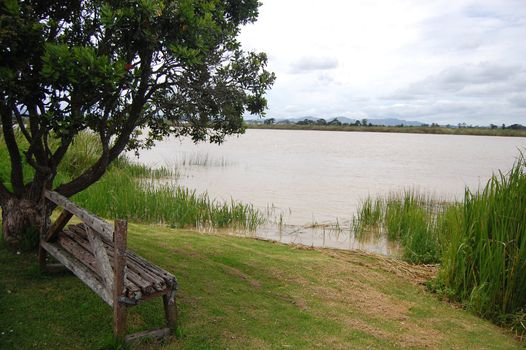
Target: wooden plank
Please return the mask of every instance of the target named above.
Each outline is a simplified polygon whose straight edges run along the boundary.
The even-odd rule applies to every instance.
[[[128,250],[127,253],[128,260],[134,261],[144,269],[149,271],[154,274],[164,279],[165,283],[172,288],[177,288],[177,282],[175,276],[163,269],[153,264],[130,250]]]
[[[163,328],[146,331],[141,332],[125,336],[125,342],[128,344],[134,343],[142,338],[146,337],[158,339],[161,339],[168,336],[170,333],[170,329],[166,327],[167,328]]]
[[[88,245],[81,244],[76,240],[65,234],[61,234],[59,238],[58,243],[67,251],[73,255],[76,259],[80,261],[89,268],[100,278],[94,257],[91,253],[90,246]],[[139,287],[137,286],[131,281],[127,279],[125,282],[126,290],[126,296],[131,299],[138,301],[142,299],[143,295]],[[66,230],[64,233],[68,231]]]
[[[68,211],[64,210],[62,212],[55,222],[54,222],[46,233],[44,237],[44,241],[49,242],[55,241],[60,231],[62,231],[71,218],[72,218],[73,214]]]
[[[94,230],[99,233],[107,240],[111,242],[113,238],[113,227],[102,219],[90,213],[86,210],[78,206],[67,198],[63,196],[56,192],[45,190],[44,192],[44,196],[51,201],[78,217],[86,224]]]
[[[46,251],[63,264],[79,278],[83,282],[98,295],[108,304],[112,307],[113,303],[112,298],[108,298],[105,287],[96,277],[96,276],[88,267],[81,263],[73,256],[63,248],[57,245],[42,241],[40,244]]]
[[[97,269],[107,289],[108,297],[111,297],[114,289],[114,282],[113,277],[114,273],[110,264],[109,258],[104,245],[99,235],[88,227],[85,227],[87,233],[88,239],[90,243],[92,253],[95,258]]]
[[[133,280],[137,281],[138,284],[143,286],[143,288],[148,288],[144,282],[154,282],[155,289],[164,288],[164,284],[171,288],[177,288],[177,281],[173,275],[143,258],[130,250],[126,250],[126,255],[127,265],[129,269],[129,273],[133,275]],[[87,241],[85,230],[81,225],[72,225],[63,233],[70,235],[75,235],[73,239],[82,244]],[[105,243],[110,260],[112,260],[113,252],[113,247],[111,243],[103,242]]]
[[[137,270],[134,268],[129,268],[126,273],[126,280],[131,284],[137,287],[140,291],[140,295],[145,294],[150,294],[155,292],[155,288],[153,283],[146,280],[136,273],[134,270]],[[111,257],[110,264],[113,264],[113,260],[114,252],[113,247],[106,245],[109,258]],[[73,238],[73,240],[80,243],[85,245],[85,242],[80,242],[81,239]],[[91,248],[89,245],[86,249],[91,252]],[[63,233],[67,235],[69,233],[65,232]],[[128,266],[131,262],[127,262]]]
[[[94,257],[89,250],[84,249],[84,247],[68,237],[61,234],[57,242],[59,245],[87,267],[94,272],[95,275],[102,281],[98,271],[96,262]]]
[[[66,236],[73,241],[74,241],[84,248],[87,251],[91,254],[91,247],[87,238],[80,236],[85,234],[84,229],[81,229],[79,226],[75,225],[73,226],[69,226],[61,235],[61,237]],[[133,275],[133,272],[128,270],[128,272],[126,275],[125,285],[126,289],[126,296],[131,299],[140,300],[142,297],[142,292],[139,286],[136,285],[130,278],[130,274]],[[107,250],[110,261],[110,264],[113,264],[113,250],[110,246]],[[139,280],[135,274],[133,280]],[[144,285],[144,281],[141,280],[139,284]]]
[[[157,277],[150,273],[144,270],[144,266],[156,267],[136,254],[132,257],[127,253],[131,252],[127,250],[126,255],[127,271],[125,283],[127,296],[132,299],[138,300],[147,295],[154,294],[159,291],[163,292],[168,288],[176,288],[175,278],[163,277]],[[62,232],[60,240],[62,240],[62,235],[70,237],[74,241],[84,247],[85,250],[91,254],[91,247],[87,239],[83,237],[85,233],[81,225],[72,225]],[[113,265],[113,258],[114,250],[112,246],[104,243],[111,265]],[[65,244],[70,245],[70,242],[64,240]],[[78,258],[87,261],[86,258]],[[142,265],[135,261],[141,261]],[[98,273],[97,268],[94,272]]]
[[[127,308],[125,304],[120,302],[119,300],[124,291],[124,285],[126,270],[126,257],[125,257],[127,241],[127,222],[122,220],[115,220],[114,237],[114,255],[113,259],[114,263],[114,277],[113,300],[114,336],[122,338],[126,333]]]
[[[150,262],[141,256],[137,255],[134,251],[130,250],[127,250],[127,254],[138,261],[142,261],[146,263],[146,264],[151,270],[164,277],[168,277],[172,278],[176,276],[158,266]]]

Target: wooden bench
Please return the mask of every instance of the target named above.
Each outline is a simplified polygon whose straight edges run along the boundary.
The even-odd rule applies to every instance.
[[[126,248],[127,242],[127,221],[117,220],[113,226],[76,205],[65,197],[55,192],[46,191],[43,196],[55,205],[64,208],[57,220],[40,236],[39,262],[43,271],[48,268],[46,256],[49,254],[70,270],[108,304],[113,307],[113,330],[116,337],[124,338],[126,342],[132,342],[141,337],[146,336],[160,338],[168,335],[176,325],[176,301],[177,281],[173,275],[148,261]],[[162,296],[167,327],[130,335],[126,335],[127,308],[149,299]],[[82,223],[65,227],[73,216],[78,217]]]

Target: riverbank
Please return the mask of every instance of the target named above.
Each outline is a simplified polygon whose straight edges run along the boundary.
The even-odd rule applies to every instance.
[[[273,124],[269,125],[263,124],[259,125],[255,124],[248,124],[246,129],[261,129],[284,130],[305,130],[328,131],[361,132],[403,133],[426,134],[457,135],[488,136],[524,137],[526,137],[526,129],[519,130],[496,128],[495,129],[475,127],[456,128],[436,127],[412,126],[366,126],[344,125],[340,126],[336,125],[307,125],[285,124]]]
[[[277,348],[306,349],[314,348],[357,349],[371,348],[378,349],[419,348],[438,349],[517,349],[521,346],[512,335],[484,320],[437,299],[423,284],[436,273],[433,267],[412,266],[402,262],[371,254],[323,249],[311,249],[224,235],[207,235],[192,231],[171,229],[163,226],[129,224],[129,247],[147,259],[174,273],[180,283],[179,304],[180,323],[177,334],[162,344],[142,344],[139,349],[256,349]],[[75,277],[69,274],[40,275],[35,254],[10,252],[0,243],[0,349],[98,349],[111,343],[111,309]],[[130,331],[134,332],[161,325],[163,321],[162,303],[150,302],[132,309],[129,317]]]

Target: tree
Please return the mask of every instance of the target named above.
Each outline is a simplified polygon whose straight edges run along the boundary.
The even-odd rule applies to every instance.
[[[275,118],[268,118],[270,119],[266,119],[264,122],[265,125],[271,125],[275,124]]]
[[[336,118],[335,118],[329,122],[328,125],[335,126],[340,126],[343,124]]]
[[[84,1],[34,0],[4,0],[0,6],[0,88],[3,98],[0,103],[0,113],[3,138],[10,156],[11,170],[10,179],[0,179],[0,205],[2,209],[3,234],[6,241],[15,243],[29,227],[43,229],[52,208],[43,208],[42,193],[44,189],[52,189],[68,197],[85,189],[98,180],[110,165],[123,151],[151,147],[155,142],[169,135],[190,137],[195,141],[222,142],[225,136],[243,131],[243,113],[262,114],[266,108],[265,91],[274,83],[274,74],[266,70],[267,57],[264,53],[244,52],[236,38],[241,26],[256,21],[259,4],[258,0],[88,0]],[[58,166],[78,133],[86,129],[97,134],[102,150],[97,161],[71,182],[54,185]],[[35,171],[29,181],[22,162],[27,162]],[[137,130],[146,130],[147,134],[139,138]]]

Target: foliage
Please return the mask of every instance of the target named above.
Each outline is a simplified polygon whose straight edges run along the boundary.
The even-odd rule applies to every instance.
[[[101,178],[107,168],[123,151],[152,146],[154,142],[170,135],[191,137],[194,141],[203,140],[220,143],[226,135],[243,132],[243,113],[263,114],[266,107],[265,92],[274,82],[274,74],[266,70],[267,58],[265,53],[244,52],[237,39],[241,26],[256,21],[259,4],[258,0],[118,0],[104,1],[8,0],[0,4],[0,91],[4,97],[0,103],[0,113],[3,137],[10,161],[9,174],[3,173],[0,184],[0,205],[23,198],[38,204],[43,189],[56,185],[55,190],[67,196],[80,192]],[[93,131],[100,141],[100,147],[92,149],[91,161],[65,158],[67,151],[80,131],[87,129]],[[65,183],[59,173],[63,162],[73,176]],[[138,130],[146,130],[146,134],[141,136]],[[16,134],[19,130],[24,142]]]
[[[358,236],[364,236],[375,230],[402,244],[404,259],[414,263],[441,262],[440,275],[429,285],[436,291],[450,299],[460,302],[474,312],[497,323],[510,326],[519,334],[526,334],[524,323],[526,304],[526,160],[522,155],[509,173],[494,175],[482,191],[474,192],[467,190],[463,203],[440,203],[428,197],[407,192],[402,195],[391,196],[387,199],[366,199],[354,221],[354,228]]]
[[[498,321],[517,314],[523,314],[526,306],[526,185],[525,160],[522,156],[510,172],[493,176],[482,192],[472,193],[467,190],[459,223],[460,229],[450,232],[448,249],[444,253],[441,278],[446,287],[453,291],[457,299],[482,316]],[[521,327],[524,333],[526,328]]]
[[[363,125],[358,121],[354,124],[331,125],[318,123],[307,119],[294,124],[289,121],[279,121],[273,124],[258,124],[252,123],[248,125],[248,128],[259,129],[297,130],[341,131],[352,132],[375,132],[398,133],[433,134],[458,135],[495,136],[520,137],[526,137],[526,130],[517,128],[515,129],[508,128],[504,129],[499,128],[495,129],[481,127],[465,128],[441,127],[419,126],[391,126]]]
[[[437,211],[442,210],[441,205],[429,197],[414,191],[406,191],[401,194],[392,194],[385,199],[377,198],[378,199],[367,198],[362,204],[353,220],[353,228],[358,238],[364,238],[373,231],[384,233],[390,240],[401,242],[403,249],[403,259],[412,263],[437,263],[440,258],[440,237],[438,228]]]

